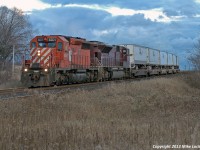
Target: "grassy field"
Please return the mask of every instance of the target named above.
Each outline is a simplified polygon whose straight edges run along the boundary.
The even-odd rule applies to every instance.
[[[83,150],[147,150],[152,149],[153,145],[198,145],[200,138],[200,75],[196,74],[186,74],[186,75],[170,78],[162,78],[142,81],[138,81],[127,83],[111,84],[101,89],[91,91],[77,90],[69,93],[67,92],[61,95],[54,94],[50,95],[40,95],[29,98],[13,99],[6,101],[0,101],[0,149],[4,150],[8,149],[17,150]]]

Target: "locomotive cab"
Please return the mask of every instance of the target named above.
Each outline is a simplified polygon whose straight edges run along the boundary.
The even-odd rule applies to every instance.
[[[64,40],[62,39],[58,36],[38,36],[31,40],[30,46],[31,50],[30,52],[31,58],[31,65],[30,67],[34,66],[34,64],[39,64],[38,68],[46,68],[55,67],[59,67],[60,64],[62,59],[63,59],[64,48],[68,43],[68,41],[64,39]]]

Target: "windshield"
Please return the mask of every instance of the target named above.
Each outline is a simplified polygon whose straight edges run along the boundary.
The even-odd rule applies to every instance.
[[[38,42],[38,46],[41,47],[46,47],[46,43],[44,42]]]
[[[38,42],[38,46],[41,47],[46,47],[55,48],[56,47],[56,43],[54,42],[46,42],[48,43],[44,42]]]

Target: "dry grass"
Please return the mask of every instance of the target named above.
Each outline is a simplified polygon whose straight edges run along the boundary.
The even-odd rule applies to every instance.
[[[51,150],[91,150],[130,150],[146,150],[151,149],[154,144],[164,145],[165,144],[199,144],[200,134],[200,108],[200,90],[191,86],[188,82],[187,77],[178,77],[170,79],[163,78],[137,82],[118,84],[112,84],[101,89],[90,91],[78,90],[60,95],[39,95],[30,99],[16,99],[5,101],[0,101],[0,149],[31,149],[40,150],[44,149]]]
[[[188,72],[184,73],[187,74],[182,76],[182,77],[185,81],[186,83],[195,88],[196,88],[200,89],[200,72],[186,73]]]
[[[3,71],[0,70],[0,89],[10,88],[21,87],[22,85],[20,81],[21,70],[21,66],[15,65],[14,75],[12,75],[12,66],[8,66],[8,69]]]

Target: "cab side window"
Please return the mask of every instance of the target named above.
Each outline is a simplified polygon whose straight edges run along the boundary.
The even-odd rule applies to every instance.
[[[62,51],[63,47],[63,43],[62,42],[58,42],[58,51]]]
[[[54,42],[49,42],[48,45],[49,48],[55,48],[56,47],[56,43]]]
[[[35,48],[36,46],[36,42],[32,42],[31,45],[32,48]]]

